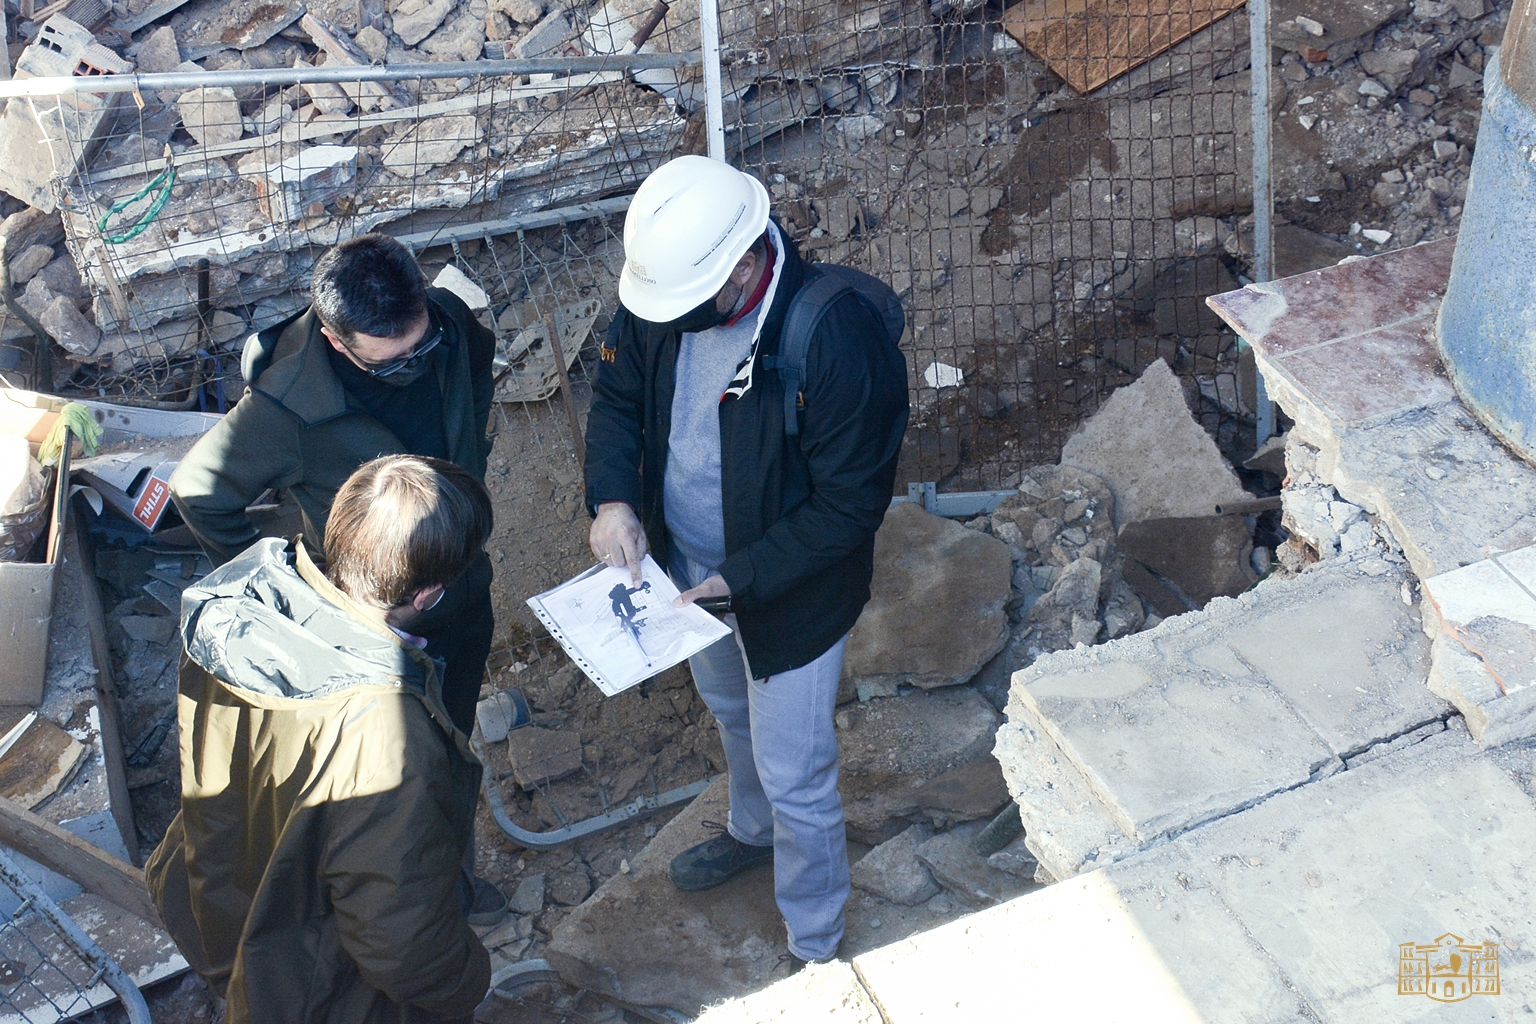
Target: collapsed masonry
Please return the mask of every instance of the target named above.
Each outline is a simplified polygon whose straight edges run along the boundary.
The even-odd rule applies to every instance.
[[[28,159],[0,168],[0,187],[46,213],[59,209],[71,252],[92,299],[52,311],[48,327],[71,361],[120,375],[149,360],[177,359],[287,316],[320,248],[367,231],[408,225],[418,238],[451,221],[490,221],[631,190],[660,162],[681,150],[687,114],[703,99],[697,68],[624,75],[620,70],[551,81],[552,76],[345,84],[309,83],[284,89],[203,87],[158,95],[90,94],[10,103],[5,122],[13,139],[29,133]],[[437,2],[334,12],[340,24],[297,8],[231,6],[206,27],[199,21],[159,27],[121,49],[145,72],[383,64],[614,53],[629,42],[648,8],[632,3],[550,8],[530,0],[507,4]],[[788,55],[816,70],[872,61],[928,59],[934,33],[926,6],[902,2],[869,11],[845,3]],[[136,67],[63,15],[54,15],[18,61],[19,76],[68,76],[89,60],[92,74],[122,74]],[[761,49],[776,41],[772,27],[738,11],[725,27],[736,45]],[[697,50],[697,10],[680,3],[670,14],[666,49]],[[776,106],[771,132],[835,102],[818,96]],[[202,331],[196,318],[198,261],[207,261],[214,325]],[[121,19],[117,39],[180,6],[163,2]],[[59,297],[42,281],[22,302],[40,316]],[[768,74],[748,63],[732,99]],[[860,92],[856,81],[839,94],[848,100]]]

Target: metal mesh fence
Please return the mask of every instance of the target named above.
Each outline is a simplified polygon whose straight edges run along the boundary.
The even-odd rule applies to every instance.
[[[725,72],[729,155],[769,183],[785,225],[812,258],[855,265],[893,283],[904,297],[911,326],[906,339],[914,412],[899,482],[938,481],[941,491],[1010,487],[1024,466],[1055,460],[1068,433],[1114,390],[1161,357],[1185,380],[1202,422],[1232,452],[1252,443],[1251,398],[1238,387],[1236,338],[1204,307],[1204,296],[1237,286],[1236,221],[1249,211],[1247,32],[1241,9],[1088,4],[1066,13],[1033,0],[1002,10],[994,5],[898,0],[859,4],[805,0],[791,5],[728,3],[721,13],[724,44],[739,50],[775,36],[807,38],[807,47],[767,45],[756,61],[738,61]]]
[[[0,1019],[21,1024],[48,1024],[77,1017],[117,996],[122,999],[131,1024],[149,1024],[149,1016],[142,996],[129,978],[4,851],[0,851],[0,906],[5,909],[0,921]]]
[[[405,74],[392,51],[372,80],[326,81],[327,70],[372,62],[355,33],[308,15],[288,29],[282,82],[210,85],[186,78],[126,92],[13,101],[0,123],[0,143],[18,118],[43,128],[45,165],[0,169],[0,186],[18,195],[18,178],[41,181],[33,205],[56,205],[78,280],[29,282],[19,298],[57,340],[55,390],[224,411],[240,394],[239,348],[246,335],[304,309],[312,265],[328,245],[376,229],[403,239],[431,279],[464,294],[498,338],[498,443],[489,469],[498,503],[498,687],[539,653],[522,600],[589,565],[576,447],[563,403],[585,410],[599,334],[615,306],[626,197],[662,161],[706,148],[698,2],[675,3],[641,53],[676,57],[669,66],[626,70],[617,54],[652,10],[649,0],[563,0],[512,47],[486,44],[487,56],[598,57],[575,74],[514,74],[489,61]],[[1010,7],[970,0],[721,0],[727,159],[766,182],[782,226],[809,259],[854,265],[894,284],[911,324],[905,340],[914,412],[897,485],[929,480],[950,491],[1011,487],[1026,466],[1054,461],[1072,428],[1159,357],[1180,376],[1202,422],[1231,454],[1252,451],[1252,393],[1234,339],[1202,301],[1246,269],[1244,217],[1251,210],[1247,21],[1229,6],[1024,2]],[[553,826],[695,777],[714,760],[703,710],[668,683],[567,709],[589,749],[605,715],[638,716],[656,727],[645,743],[583,754],[583,771],[560,784],[531,786],[514,809]],[[56,17],[59,44],[25,72],[45,75],[127,71]],[[28,333],[13,315],[0,324],[0,343]],[[557,346],[568,365],[571,390],[558,396]]]
[[[1073,426],[1158,357],[1185,379],[1204,424],[1234,453],[1251,414],[1251,386],[1240,386],[1235,339],[1203,305],[1205,295],[1233,287],[1244,258],[1241,218],[1249,211],[1247,25],[1229,6],[1088,5],[1065,12],[1033,0],[1005,9],[964,0],[801,0],[776,6],[728,0],[720,8],[728,157],[769,184],[783,225],[811,259],[855,264],[896,285],[909,309],[908,350],[915,414],[899,483],[936,479],[944,490],[1004,486],[1023,465],[1052,460]],[[238,341],[302,308],[312,263],[328,244],[374,229],[405,237],[433,272],[450,262],[487,296],[486,320],[503,340],[504,400],[543,401],[554,388],[543,314],[554,311],[578,382],[585,375],[578,347],[614,306],[623,197],[665,158],[703,148],[703,78],[696,65],[625,72],[617,67],[565,77],[470,73],[454,78],[199,88],[31,99],[27,108],[51,133],[52,191],[82,283],[79,319],[56,307],[50,326],[68,354],[56,382],[61,389],[225,408],[235,396]],[[619,50],[651,7],[641,0],[557,7],[567,27],[550,54],[601,54]],[[348,32],[308,16],[294,66],[368,62]],[[697,4],[674,4],[644,50],[688,55],[699,48]],[[78,37],[60,33],[57,60],[111,62]],[[531,216],[608,198],[597,220]],[[29,307],[40,314],[54,297],[39,286]]]

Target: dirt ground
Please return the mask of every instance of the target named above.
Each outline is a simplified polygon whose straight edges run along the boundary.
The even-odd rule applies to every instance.
[[[1066,434],[1108,394],[1160,355],[1187,381],[1202,422],[1233,456],[1253,447],[1241,401],[1216,380],[1240,376],[1235,339],[1205,319],[1202,295],[1236,286],[1251,261],[1251,195],[1244,195],[1247,67],[1216,67],[1207,83],[1168,91],[1142,85],[1078,101],[1033,59],[1019,54],[995,73],[908,72],[890,104],[866,109],[882,126],[867,137],[852,137],[828,117],[782,134],[752,152],[788,230],[817,257],[868,266],[901,288],[921,329],[907,338],[915,404],[901,479],[939,480],[950,491],[1008,486],[1021,467],[1055,461]],[[498,406],[488,480],[497,515],[491,550],[498,626],[483,696],[514,685],[529,699],[535,727],[579,734],[580,767],[528,789],[513,779],[504,744],[493,745],[486,768],[511,817],[527,829],[549,830],[724,771],[713,721],[681,668],[606,700],[542,633],[524,601],[591,565],[575,444],[563,399]],[[1316,62],[1288,52],[1276,68],[1277,213],[1294,231],[1281,258],[1312,264],[1406,245],[1456,231],[1476,137],[1481,91],[1475,75],[1501,36],[1504,16],[1497,6],[1476,18],[1455,16],[1434,3],[1402,8],[1372,31],[1356,54]],[[191,579],[197,560],[142,544],[133,548],[103,539],[96,560],[109,622],[141,849],[154,848],[179,803],[172,610],[143,590],[151,572]],[[666,812],[552,852],[524,851],[502,833],[483,801],[476,822],[476,871],[528,908],[516,933],[497,950],[504,959],[538,957],[562,918],[638,853],[669,816]],[[543,241],[531,233],[515,261],[494,243],[425,253],[427,272],[453,259],[492,292],[496,313],[529,297],[601,291],[617,249],[615,226],[592,222]],[[551,983],[498,1003],[485,1019],[500,1022],[641,1020],[593,997]],[[1073,217],[1082,202],[1120,199],[1154,217],[1212,221],[1210,240],[1159,237],[1144,251],[1119,250],[1117,216]],[[149,991],[156,1024],[200,1024],[221,1019],[216,999],[190,974]],[[1137,197],[1144,182],[1197,172],[1221,187],[1181,202]],[[1421,59],[1379,98],[1361,64],[1412,47]],[[1212,138],[1209,164],[1176,166],[1146,156],[1169,138]],[[918,382],[928,363],[948,360],[966,371],[965,386],[936,390]],[[1226,121],[1193,119],[1191,89],[1221,96]],[[584,417],[594,342],[575,366],[574,404]],[[977,48],[976,32],[947,37],[951,55]],[[83,1019],[101,1024],[126,1019],[111,1007]]]

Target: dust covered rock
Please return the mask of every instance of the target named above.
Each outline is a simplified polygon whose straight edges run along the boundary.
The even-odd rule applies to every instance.
[[[892,507],[875,539],[875,565],[871,599],[851,634],[844,657],[844,685],[863,683],[908,684],[927,688],[951,686],[966,682],[1001,649],[1008,635],[1004,607],[1010,596],[1011,563],[1007,547],[996,540],[929,513],[911,502]]]
[[[1117,528],[1136,520],[1211,515],[1216,504],[1250,498],[1210,437],[1191,416],[1181,385],[1162,359],[1153,362],[1136,383],[1120,389],[1065,443],[1061,464],[1086,470],[1105,480],[1116,497],[1114,520]]]
[[[877,846],[852,866],[850,872],[852,885],[892,902],[910,906],[925,902],[940,891],[929,870],[918,858],[917,848],[930,837],[931,831],[921,825],[913,825],[898,835]]]
[[[840,787],[850,839],[877,844],[905,830],[911,820],[921,813],[921,791],[926,782],[989,753],[1000,718],[984,698],[970,688],[912,690],[891,698],[879,698],[838,712]]]

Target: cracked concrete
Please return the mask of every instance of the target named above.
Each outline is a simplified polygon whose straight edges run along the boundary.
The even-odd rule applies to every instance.
[[[1344,760],[1453,713],[1427,690],[1429,646],[1414,610],[1402,602],[1403,567],[1376,558],[1387,570],[1372,576],[1361,563],[1329,562],[1298,578],[1268,581],[1238,599],[1215,599],[1205,610],[1169,619],[1155,629],[1102,646],[1048,655],[1014,677],[1007,724],[999,730],[996,752],[1025,822],[1027,844],[1052,876],[1069,877],[1111,851],[1127,851],[1189,829],[1344,768]]]
[[[1014,1020],[1026,1002],[1030,1019],[1046,1020],[1351,1024],[1371,1022],[1527,1020],[1534,1015],[1522,996],[1536,980],[1536,960],[1524,950],[1536,928],[1531,895],[1536,878],[1525,853],[1536,838],[1536,809],[1529,794],[1457,724],[1359,768],[1281,794],[1127,859],[854,958],[823,997],[793,979],[732,1006],[735,1021],[760,1000],[771,1007],[795,986],[802,1019],[859,1019],[841,1015],[870,1001],[886,1024]],[[1467,944],[1498,943],[1502,994],[1442,1004],[1399,992],[1401,944],[1431,944],[1448,932]]]
[[[1429,687],[1461,711],[1473,736],[1486,747],[1536,736],[1536,690],[1528,684],[1530,656],[1517,655],[1536,643],[1536,469],[1503,447],[1456,398],[1443,371],[1435,341],[1435,325],[1455,243],[1447,239],[1210,298],[1209,304],[1250,342],[1270,393],[1295,422],[1290,441],[1316,450],[1307,474],[1378,519],[1428,594],[1422,626],[1432,641]]]

